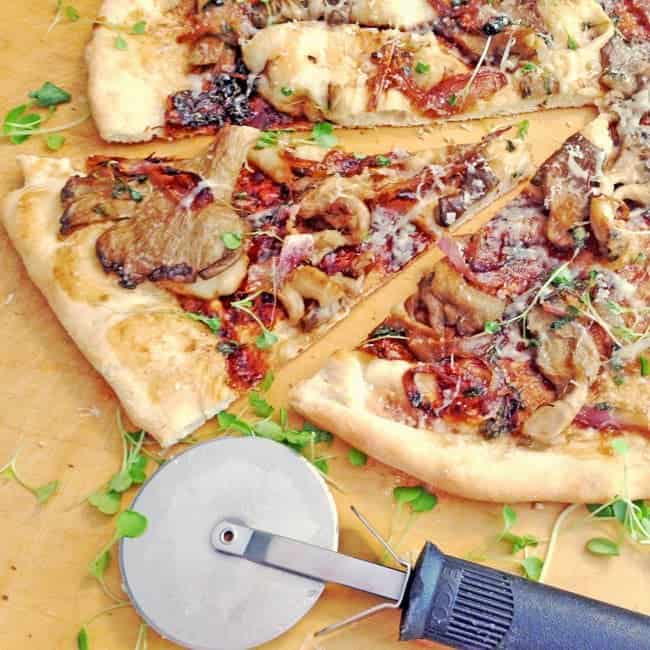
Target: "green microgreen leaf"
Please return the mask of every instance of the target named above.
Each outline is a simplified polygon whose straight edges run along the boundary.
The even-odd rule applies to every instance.
[[[285,439],[285,433],[279,424],[270,420],[261,420],[253,425],[254,434],[266,438],[270,438],[277,441],[281,441]]]
[[[275,377],[273,371],[269,370],[265,374],[263,378],[258,387],[261,392],[267,392],[271,387],[274,381]]]
[[[401,505],[402,504],[409,503],[416,500],[424,493],[424,489],[420,486],[400,486],[393,489],[393,497],[396,503]]]
[[[447,100],[447,102],[451,107],[455,106],[457,102],[457,98],[456,94],[451,94]]]
[[[484,326],[484,331],[487,333],[494,334],[498,333],[501,329],[501,324],[497,321],[487,321]]]
[[[278,145],[278,131],[263,131],[260,135],[257,141],[255,148],[258,149],[262,149]]]
[[[40,487],[34,488],[33,491],[34,496],[35,496],[40,504],[44,504],[55,494],[57,490],[59,485],[59,481],[52,481]]]
[[[420,74],[424,74],[430,72],[430,65],[426,63],[418,61],[415,66],[415,69],[416,73]]]
[[[48,107],[60,105],[71,101],[71,94],[65,90],[48,81],[47,81],[37,90],[29,93],[29,97],[35,100],[37,105],[41,107]]]
[[[512,507],[508,505],[504,505],[502,509],[502,516],[504,525],[503,529],[505,533],[510,530],[516,523],[518,519],[516,511]]]
[[[615,438],[610,441],[610,445],[614,452],[619,455],[624,455],[628,453],[629,447],[628,443],[625,438],[619,437],[620,438]]]
[[[101,581],[110,563],[111,558],[110,549],[103,549],[92,561],[89,566],[89,574]]]
[[[144,534],[148,526],[148,522],[145,516],[138,512],[133,510],[125,510],[117,517],[116,524],[116,534],[118,539],[125,538],[137,538]]]
[[[218,334],[221,328],[221,320],[217,317],[209,317],[204,315],[204,314],[192,312],[186,312],[185,316],[190,319],[201,323],[207,326],[213,334]]]
[[[278,337],[275,334],[264,328],[262,332],[255,340],[255,344],[258,349],[262,350],[266,350],[271,348],[278,341]]]
[[[49,134],[46,139],[46,145],[48,149],[55,152],[61,149],[65,143],[65,137],[60,134]]]
[[[591,554],[602,556],[616,556],[620,555],[619,544],[609,539],[601,537],[591,538],[586,544],[585,547]]]
[[[327,460],[328,459],[316,459],[312,461],[313,465],[321,472],[324,474],[328,474],[329,472],[329,464]]]
[[[640,369],[640,373],[642,377],[650,376],[650,358],[643,356],[639,356]]]
[[[122,35],[117,35],[114,41],[114,48],[123,51],[128,49],[128,44],[127,42]]]
[[[524,140],[527,135],[529,130],[530,124],[529,120],[522,120],[517,126],[517,137]]]
[[[128,490],[131,486],[133,482],[130,474],[127,468],[112,477],[109,483],[109,488],[110,490],[118,493],[122,493]]]
[[[388,166],[390,166],[392,162],[390,158],[388,156],[382,155],[376,155],[375,160],[376,164],[383,167]]]
[[[11,137],[10,140],[13,144],[20,144],[26,141],[30,136],[32,131],[36,131],[42,122],[42,116],[36,113],[26,113],[28,106],[24,104],[11,109],[5,116],[3,126],[3,134]]]
[[[147,22],[145,21],[139,21],[135,23],[134,23],[131,30],[131,33],[135,35],[141,35],[146,33],[147,26]]]
[[[513,555],[518,553],[528,547],[536,547],[539,545],[539,541],[535,536],[529,535],[524,535],[522,536],[516,535],[510,532],[505,532],[500,536],[499,541],[501,541],[511,545],[511,552]]]
[[[281,92],[283,96],[288,97],[292,96],[294,93],[293,89],[289,87],[285,86],[281,87]]]
[[[91,494],[88,498],[88,502],[104,514],[109,515],[115,514],[119,511],[121,504],[121,493],[109,490],[107,491],[101,491]]]
[[[226,232],[221,234],[221,238],[225,246],[229,250],[235,250],[241,247],[243,240],[243,234],[236,232]]]
[[[557,287],[570,287],[573,285],[574,279],[570,268],[566,267],[560,267],[551,275],[550,279],[552,284]]]
[[[273,406],[264,399],[258,391],[253,391],[249,394],[248,399],[249,403],[253,409],[256,416],[264,418],[269,417],[273,414],[274,410]]]
[[[316,444],[322,443],[331,444],[333,440],[333,436],[330,432],[320,428],[313,424],[305,420],[301,430],[308,433]]]
[[[413,513],[421,513],[431,511],[438,503],[437,495],[430,493],[423,489],[422,493],[415,499],[408,502],[410,508]]]
[[[543,561],[539,558],[532,556],[521,561],[520,565],[523,571],[525,577],[533,581],[539,581],[543,566]]]
[[[333,127],[331,123],[324,122],[314,124],[312,131],[312,139],[320,146],[326,148],[330,148],[335,146],[337,142],[337,139],[333,132]]]
[[[239,432],[245,435],[250,435],[254,432],[250,425],[233,414],[226,411],[222,411],[217,416],[218,423],[221,429],[226,430],[231,429]]]
[[[129,473],[133,483],[136,484],[142,484],[147,479],[146,470],[148,463],[148,458],[142,454],[137,454],[131,461],[129,464]]]
[[[579,46],[576,40],[569,34],[567,34],[567,45],[568,49],[573,50],[577,50]]]
[[[526,62],[521,66],[521,70],[525,73],[529,73],[532,72],[537,69],[537,67],[534,63],[530,62]]]
[[[89,635],[86,627],[84,626],[79,630],[76,641],[77,641],[77,650],[90,650]]]
[[[79,12],[75,7],[71,5],[67,5],[64,9],[64,13],[66,18],[71,22],[77,22],[81,17]]]
[[[367,461],[367,455],[363,452],[357,449],[353,448],[348,451],[348,459],[351,465],[359,467],[366,465]]]

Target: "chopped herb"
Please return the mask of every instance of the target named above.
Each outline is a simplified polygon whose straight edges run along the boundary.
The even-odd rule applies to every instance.
[[[415,499],[408,503],[412,513],[421,513],[430,511],[438,504],[438,500],[436,495],[423,490],[421,494]]]
[[[583,248],[589,236],[588,231],[583,226],[579,226],[571,229],[571,233],[577,248]]]
[[[65,143],[65,137],[60,134],[49,134],[46,139],[46,145],[48,149],[55,152],[61,149]]]
[[[281,92],[285,97],[289,97],[293,95],[294,93],[293,89],[289,87],[284,86],[281,88]]]
[[[220,428],[226,431],[230,429],[237,431],[245,435],[251,435],[253,431],[252,427],[246,422],[234,415],[226,411],[222,411],[217,416],[217,420]]]
[[[457,102],[457,98],[456,94],[451,94],[448,98],[447,102],[451,107],[455,106]]]
[[[82,627],[79,632],[77,636],[77,650],[90,650],[89,640],[89,636],[86,627]]]
[[[620,555],[619,545],[615,542],[609,539],[601,537],[597,537],[589,540],[585,546],[586,550],[595,555],[602,556],[616,556]]]
[[[263,131],[257,141],[255,148],[258,149],[262,149],[278,145],[278,131]]]
[[[532,556],[521,561],[520,565],[525,577],[533,581],[539,581],[542,571],[544,562],[539,558]]]
[[[568,49],[573,50],[577,50],[579,46],[578,45],[577,41],[569,34],[567,34],[567,45]]]
[[[639,356],[640,369],[640,373],[642,377],[650,376],[650,359],[644,356]]]
[[[75,7],[71,5],[67,5],[64,9],[64,13],[66,18],[71,22],[77,22],[80,18],[80,14]]]
[[[127,42],[122,35],[118,35],[115,39],[114,43],[114,47],[119,50],[123,51],[128,49],[128,45]]]
[[[530,62],[527,62],[522,65],[521,70],[525,73],[529,73],[534,71],[538,68],[537,67],[534,63]]]
[[[571,271],[568,267],[560,267],[552,274],[551,279],[551,284],[557,287],[569,287],[573,285],[573,277]]]
[[[516,150],[516,146],[514,142],[511,140],[506,140],[506,148],[508,152],[513,152]]]
[[[37,105],[41,107],[48,107],[60,105],[71,101],[71,94],[63,89],[48,81],[47,81],[37,90],[29,93],[29,97],[35,100]]]
[[[248,400],[256,416],[264,418],[270,417],[274,411],[274,407],[267,402],[258,391],[253,391],[249,393]]]
[[[255,340],[255,344],[258,349],[262,350],[266,350],[271,348],[279,339],[275,334],[264,328],[262,332]]]
[[[389,157],[382,155],[376,155],[375,160],[376,164],[380,166],[390,166],[392,161]]]
[[[134,23],[131,30],[131,33],[135,35],[141,35],[146,33],[147,26],[147,22],[145,21],[139,21],[135,23]]]
[[[426,63],[418,61],[415,66],[415,69],[416,73],[420,74],[424,74],[430,72],[430,65]]]
[[[59,486],[59,481],[52,481],[40,486],[33,486],[25,482],[19,474],[16,465],[20,450],[19,448],[10,461],[0,468],[0,479],[14,480],[19,486],[28,491],[37,499],[38,503],[42,505],[48,502],[51,497],[55,494]]]
[[[501,324],[497,321],[487,321],[484,326],[484,331],[487,333],[494,334],[498,333],[501,329]]]
[[[226,248],[230,250],[235,250],[241,247],[243,239],[243,234],[236,232],[226,232],[221,234],[221,238]]]
[[[320,458],[312,461],[313,465],[323,474],[329,474],[329,465],[327,459]]]
[[[539,545],[539,541],[535,536],[527,535],[519,536],[510,532],[506,532],[501,535],[499,541],[507,543],[511,545],[511,553],[514,555],[529,547],[536,547]]]
[[[504,505],[502,509],[502,517],[504,522],[503,533],[508,531],[516,524],[518,517],[516,511],[512,507],[508,505]]]
[[[393,497],[396,503],[400,505],[413,501],[420,497],[425,490],[420,486],[405,487],[401,486],[393,489]]]
[[[527,135],[529,130],[530,124],[529,120],[522,120],[517,126],[517,138],[524,140]]]
[[[274,381],[275,377],[273,372],[270,370],[265,373],[265,374],[262,380],[259,385],[259,390],[262,392],[267,392],[271,387]]]
[[[21,144],[29,138],[32,132],[37,130],[41,124],[42,120],[41,114],[33,113],[26,113],[28,107],[27,103],[11,109],[5,116],[3,126],[3,134],[10,137],[12,144]]]
[[[312,131],[312,139],[320,146],[326,148],[330,148],[336,145],[337,139],[333,132],[333,128],[332,124],[325,122],[314,124]]]
[[[367,455],[363,452],[357,449],[353,448],[348,451],[348,459],[351,465],[356,466],[362,466],[366,465],[367,461]]]
[[[221,328],[221,320],[217,317],[210,317],[200,313],[190,312],[186,312],[185,316],[190,319],[201,323],[207,326],[213,334],[218,334]]]

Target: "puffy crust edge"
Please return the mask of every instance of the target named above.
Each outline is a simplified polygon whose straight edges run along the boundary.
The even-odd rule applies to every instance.
[[[436,432],[407,425],[373,414],[366,405],[379,398],[365,381],[362,364],[354,353],[340,352],[332,357],[321,371],[311,378],[298,384],[290,394],[290,403],[300,414],[384,463],[397,468],[435,487],[466,498],[494,502],[543,501],[582,503],[605,502],[623,490],[623,459],[618,455],[606,456],[596,450],[570,444],[538,451],[515,446],[507,439],[489,441],[458,434]],[[650,450],[650,444],[640,436],[629,436],[628,473],[630,498],[650,497],[650,476],[644,461]]]
[[[2,205],[2,221],[32,280],[43,294],[61,323],[87,359],[112,387],[133,424],[149,432],[164,446],[169,446],[186,436],[233,401],[235,394],[225,383],[226,373],[223,358],[218,354],[211,360],[210,381],[205,378],[205,348],[215,349],[214,338],[205,328],[184,317],[173,296],[147,282],[131,292],[120,289],[112,278],[103,273],[92,251],[86,257],[92,263],[81,267],[81,283],[91,285],[93,299],[84,300],[65,289],[55,271],[57,252],[66,247],[83,251],[84,245],[95,247],[92,229],[88,229],[89,236],[70,242],[58,240],[56,224],[60,213],[59,194],[68,177],[75,171],[69,160],[23,156],[18,159],[25,176],[24,187],[8,195]],[[133,362],[129,345],[135,346],[144,339],[149,363]],[[132,339],[119,341],[120,324],[133,333]]]
[[[186,73],[187,47],[177,42],[176,37],[183,22],[174,23],[172,16],[164,14],[177,6],[180,0],[104,0],[98,19],[108,23],[129,26],[141,20],[147,21],[147,32],[143,35],[123,35],[129,45],[126,51],[115,47],[117,32],[104,25],[96,25],[86,51],[88,70],[88,94],[94,120],[101,136],[105,141],[134,142],[147,141],[164,134],[166,102],[169,95],[191,85]]]

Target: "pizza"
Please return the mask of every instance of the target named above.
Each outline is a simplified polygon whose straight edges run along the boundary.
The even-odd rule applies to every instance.
[[[613,452],[608,440],[623,435],[630,446],[626,472],[630,499],[650,494],[650,476],[646,465],[650,452],[650,178],[650,90],[643,83],[628,99],[615,93],[608,98],[607,111],[570,139],[540,167],[529,186],[474,235],[460,239],[442,238],[438,245],[447,254],[419,282],[416,292],[394,310],[357,350],[338,352],[318,374],[295,387],[290,402],[298,412],[376,458],[437,487],[468,498],[500,502],[523,501],[603,502],[621,491],[624,459]]]
[[[421,125],[441,120],[474,118],[524,112],[544,108],[591,105],[600,99],[608,85],[601,79],[609,62],[605,51],[614,36],[615,9],[606,12],[596,0],[536,0],[516,1],[396,0],[218,0],[105,0],[86,54],[89,66],[89,93],[94,119],[104,140],[129,142],[202,133],[213,134],[226,124],[245,125],[263,129],[305,128],[311,123],[325,121],[348,127],[383,125]],[[116,33],[128,32],[131,25],[147,26],[125,39],[116,48]],[[626,20],[631,24],[638,14],[625,8],[633,17]],[[623,8],[633,6],[631,2],[619,3]]]
[[[531,174],[530,159],[525,142],[504,130],[487,135],[480,143],[412,153],[395,150],[384,155],[360,156],[327,145],[331,139],[314,140],[232,124],[222,129],[207,149],[190,159],[90,157],[83,168],[76,168],[70,160],[22,156],[25,186],[9,196],[4,205],[4,224],[31,277],[82,352],[111,385],[134,424],[151,433],[165,446],[180,440],[264,378],[267,372],[295,356],[347,314],[351,307],[447,232]]]

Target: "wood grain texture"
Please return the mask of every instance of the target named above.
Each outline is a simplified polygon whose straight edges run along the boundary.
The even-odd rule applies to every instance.
[[[59,478],[61,490],[45,507],[38,507],[33,497],[14,483],[0,481],[0,646],[3,650],[34,649],[70,650],[80,623],[110,604],[94,581],[87,577],[87,564],[111,533],[113,521],[80,503],[118,468],[120,453],[114,418],[118,405],[110,390],[79,353],[28,279],[4,232],[0,233],[0,467],[21,444],[19,467],[25,478],[36,485]],[[3,112],[25,100],[27,92],[50,80],[73,92],[74,104],[62,108],[54,120],[69,121],[85,111],[83,50],[99,0],[79,0],[74,3],[83,19],[73,24],[63,22],[47,35],[54,11],[55,0],[36,0],[30,3],[5,3],[0,38],[0,106]],[[586,539],[607,532],[606,525],[570,525],[563,534],[549,576],[551,583],[650,614],[650,596],[646,590],[648,558],[628,545],[619,559],[591,558],[582,550]],[[371,461],[364,469],[348,465],[345,445],[337,442],[332,449],[331,475],[347,492],[335,494],[341,518],[342,550],[372,560],[380,551],[348,513],[352,502],[384,532],[389,530],[392,510],[391,489],[404,478]],[[374,603],[373,598],[330,585],[314,610],[297,628],[268,646],[268,650],[320,647],[325,650],[397,649],[397,623],[396,615],[382,615],[314,645],[306,639],[310,632]],[[335,328],[324,340],[280,372],[270,397],[278,406],[285,402],[287,388],[316,371],[335,348],[353,345],[398,302],[412,292],[418,273],[439,256],[434,252],[423,257],[382,290],[361,304],[346,323]],[[437,509],[420,517],[400,549],[415,554],[427,537],[447,551],[462,555],[484,548],[501,527],[500,508],[443,496]],[[395,146],[416,149],[437,144],[473,141],[496,124],[517,122],[517,117],[474,124],[437,127],[428,131],[380,129],[347,133],[340,139],[350,150],[376,154]],[[67,142],[59,154],[79,159],[96,152],[136,156],[150,154],[187,154],[198,150],[206,140],[109,147],[100,141],[91,121],[66,134]],[[593,111],[559,111],[529,117],[537,163],[593,116]],[[92,649],[122,650],[134,647],[138,626],[137,616],[130,610],[121,610],[90,625]],[[0,143],[0,193],[4,194],[21,183],[14,158],[17,153],[47,154],[43,140],[37,137],[19,146]],[[558,507],[539,508],[521,504],[517,531],[547,538]],[[517,566],[494,543],[488,549],[493,564],[513,571]],[[149,649],[160,650],[174,647],[150,633]],[[119,591],[119,574],[113,565],[107,578],[113,590]],[[205,436],[215,431],[214,425],[205,426]]]

